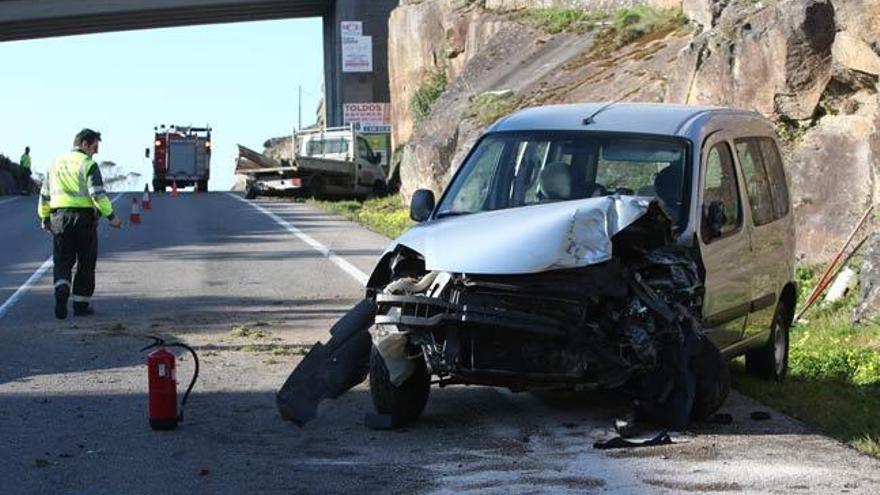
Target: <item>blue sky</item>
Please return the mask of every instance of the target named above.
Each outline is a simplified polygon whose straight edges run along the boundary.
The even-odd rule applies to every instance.
[[[84,126],[102,131],[103,143],[96,160],[112,160],[127,171],[142,172],[144,181],[152,177],[151,167],[144,157],[144,150],[152,141],[153,126],[161,124],[198,125],[210,124],[214,130],[210,189],[226,191],[232,184],[237,142],[259,150],[267,138],[290,133],[297,120],[297,86],[303,87],[303,125],[312,124],[323,81],[322,29],[320,19],[313,18],[134,31],[0,43],[0,152],[17,161],[27,144],[31,147],[35,172],[44,172],[54,157],[70,148],[73,136]]]

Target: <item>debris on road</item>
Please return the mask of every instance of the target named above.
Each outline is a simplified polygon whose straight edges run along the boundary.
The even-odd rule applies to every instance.
[[[823,303],[827,304],[836,302],[844,298],[849,291],[857,285],[858,281],[858,277],[855,271],[848,267],[844,267],[834,279],[823,300]]]
[[[669,435],[666,431],[662,431],[654,436],[641,441],[628,439],[621,437],[615,437],[608,440],[594,443],[593,447],[601,450],[625,448],[647,447],[665,445],[669,445],[674,443]]]
[[[372,325],[375,314],[375,303],[366,299],[359,302],[330,329],[331,338],[326,344],[316,343],[290,375],[276,396],[276,404],[283,419],[291,421],[300,426],[316,416],[319,403],[324,399],[337,397],[364,380],[367,375],[366,357],[370,351],[370,337],[367,329]]]
[[[750,414],[750,418],[753,420],[758,421],[763,421],[770,420],[771,416],[769,412],[765,411],[755,411]]]
[[[711,422],[715,424],[722,425],[728,425],[733,423],[733,415],[726,413],[716,413],[712,418]]]

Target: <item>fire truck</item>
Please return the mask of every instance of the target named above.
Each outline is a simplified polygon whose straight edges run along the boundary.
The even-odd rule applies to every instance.
[[[154,127],[153,179],[152,183],[155,191],[164,191],[175,183],[180,188],[192,186],[199,192],[207,192],[210,173],[211,139],[211,127],[202,128],[179,126],[167,126]],[[149,148],[145,154],[149,158]]]

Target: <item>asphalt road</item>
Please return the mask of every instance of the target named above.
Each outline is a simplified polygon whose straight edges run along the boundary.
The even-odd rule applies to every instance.
[[[308,345],[325,338],[330,324],[361,296],[363,280],[388,240],[367,230],[301,204],[263,199],[252,204],[226,193],[154,197],[154,210],[143,213],[143,224],[117,231],[101,226],[95,317],[56,321],[52,316],[51,276],[32,277],[50,254],[49,238],[40,231],[34,217],[34,198],[0,199],[0,305],[6,305],[0,316],[0,494],[381,493],[713,493],[879,493],[880,464],[772,410],[770,421],[751,421],[749,412],[768,409],[734,393],[724,409],[735,417],[732,426],[705,425],[673,435],[674,446],[600,452],[591,447],[595,441],[613,437],[609,424],[624,406],[613,397],[599,395],[551,400],[479,387],[435,389],[420,423],[400,431],[373,431],[363,426],[363,416],[373,410],[365,384],[322,406],[319,418],[301,429],[278,419],[273,396]],[[203,369],[180,430],[153,433],[147,425],[145,353],[139,353],[149,333],[187,341],[199,350]],[[185,383],[193,363],[181,356],[177,377]],[[117,200],[117,210],[127,216],[130,194]],[[30,277],[35,283],[10,303],[10,298]]]

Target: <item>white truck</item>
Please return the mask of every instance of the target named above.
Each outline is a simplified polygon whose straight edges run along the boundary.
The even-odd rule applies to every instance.
[[[297,132],[293,136],[293,161],[278,161],[240,145],[235,173],[246,176],[246,196],[251,199],[261,195],[268,196],[300,196],[365,198],[372,195],[383,195],[387,188],[387,178],[381,155],[373,151],[366,139],[349,126]]]

